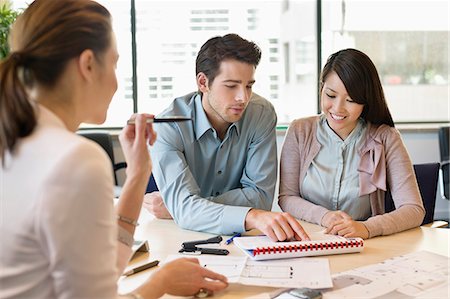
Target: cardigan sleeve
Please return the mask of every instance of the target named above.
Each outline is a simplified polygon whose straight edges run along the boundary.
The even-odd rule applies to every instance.
[[[386,180],[391,192],[396,209],[389,213],[381,214],[381,211],[376,211],[376,215],[363,222],[369,231],[369,237],[374,237],[380,235],[387,235],[395,233],[419,226],[422,223],[425,213],[420,193],[418,187],[413,167],[409,155],[398,131],[394,128],[387,127],[383,126],[380,136],[384,148],[386,165]]]

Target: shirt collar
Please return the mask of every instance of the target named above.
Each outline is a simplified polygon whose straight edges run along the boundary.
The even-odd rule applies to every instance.
[[[207,117],[202,105],[202,98],[201,94],[197,93],[195,96],[194,102],[195,112],[195,120],[194,124],[195,128],[195,134],[198,141],[208,130],[213,130],[213,129]]]
[[[366,127],[365,124],[365,120],[361,118],[358,121],[356,126],[345,140],[342,140],[331,128],[328,124],[326,119],[326,115],[321,113],[320,120],[322,124],[319,129],[324,133],[334,140],[344,144],[347,145],[360,139],[362,133],[364,128]]]
[[[196,139],[199,140],[206,132],[210,130],[215,133],[215,130],[210,123],[204,110],[202,104],[202,98],[201,94],[197,93],[194,100],[195,112],[195,124],[194,122]],[[241,123],[244,117],[244,115],[238,123],[232,123],[228,129],[227,128],[227,133],[224,140],[228,137],[233,128],[235,128],[237,134],[239,135],[241,128],[242,124]]]

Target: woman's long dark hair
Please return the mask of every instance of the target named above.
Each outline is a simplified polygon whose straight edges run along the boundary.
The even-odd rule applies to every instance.
[[[321,92],[323,87],[323,83],[329,74],[334,71],[339,77],[343,83],[349,95],[356,103],[363,104],[364,108],[361,117],[368,122],[377,125],[385,124],[394,127],[394,123],[386,102],[383,90],[376,67],[368,56],[359,50],[353,49],[344,49],[332,54],[328,59],[323,69],[321,76]]]

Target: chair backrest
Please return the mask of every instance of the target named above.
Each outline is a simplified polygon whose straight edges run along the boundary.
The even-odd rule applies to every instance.
[[[146,193],[150,193],[156,191],[158,191],[158,188],[156,184],[155,180],[153,176],[153,174],[151,174],[149,181],[147,186]]]
[[[438,135],[439,139],[440,151],[441,167],[440,184],[442,193],[442,197],[449,199],[450,177],[450,165],[449,160],[450,160],[449,156],[450,156],[449,152],[450,126],[439,128]]]
[[[423,202],[426,213],[422,224],[430,223],[434,221],[434,214],[438,181],[438,177],[440,164],[438,163],[428,163],[424,164],[415,164],[414,169],[418,185]],[[392,197],[391,193],[389,190],[386,192],[385,203],[385,211],[390,212],[394,210],[395,206]]]
[[[115,163],[112,138],[109,132],[105,130],[81,130],[76,133],[82,136],[87,138],[97,143],[105,150],[109,157],[113,166],[114,171],[113,173],[116,187],[118,185],[118,181],[116,171],[123,168],[126,168],[127,164],[124,162],[119,163]],[[149,193],[154,191],[158,191],[158,188],[154,179],[153,173],[150,178],[147,186],[146,193]]]
[[[117,176],[115,171],[117,168],[115,162],[114,155],[112,138],[108,131],[102,130],[81,130],[77,132],[77,133],[82,136],[91,140],[99,144],[105,151],[108,155],[110,159],[113,166],[114,171],[113,175],[114,175],[115,184],[118,185],[118,183]]]

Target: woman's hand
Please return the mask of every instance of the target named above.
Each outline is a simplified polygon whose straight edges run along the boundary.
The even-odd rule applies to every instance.
[[[352,219],[348,214],[342,211],[328,211],[323,217],[321,221],[321,224],[322,226],[327,228],[337,221],[339,221],[345,219]]]
[[[326,227],[325,233],[330,234],[339,235],[345,237],[360,237],[366,239],[369,237],[369,233],[366,227],[362,222],[353,220],[349,215],[344,212],[340,211],[330,211],[323,217],[322,222],[322,226]]]
[[[210,293],[224,289],[228,286],[227,277],[211,271],[205,268],[200,265],[198,259],[192,258],[180,258],[165,264],[162,268],[152,275],[148,281],[136,291],[145,298],[158,298],[165,294],[168,294],[176,296],[191,296],[197,294],[202,289]]]
[[[152,168],[152,163],[148,149],[148,145],[153,145],[156,139],[156,134],[154,131],[151,123],[147,123],[147,119],[153,118],[155,116],[148,114],[135,114],[130,118],[135,120],[135,123],[126,125],[119,136],[120,141],[127,165],[127,178],[139,178],[148,182]]]

